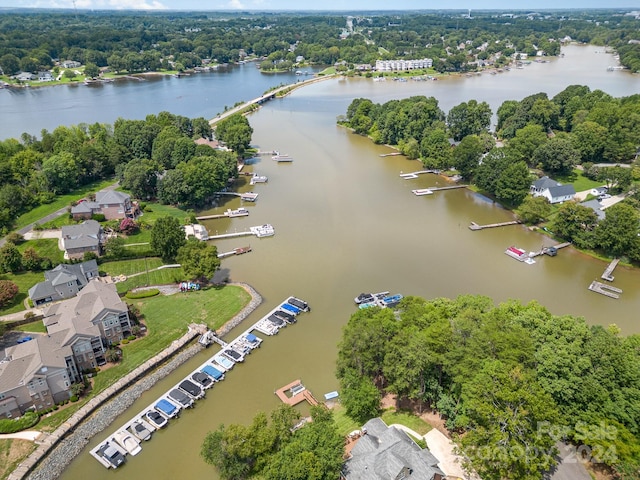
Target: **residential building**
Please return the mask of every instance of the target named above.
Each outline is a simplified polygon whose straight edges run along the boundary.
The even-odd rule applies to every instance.
[[[576,193],[573,185],[563,185],[547,176],[543,176],[532,184],[530,189],[533,196],[536,197],[543,196],[552,204],[565,202],[573,199]]]
[[[61,264],[53,269],[44,272],[45,280],[35,285],[29,289],[29,297],[35,306],[39,306],[54,301],[61,300],[75,296],[90,280],[99,276],[98,267],[96,260],[91,260],[77,264]]]
[[[374,418],[366,423],[362,429],[363,434],[357,441],[344,465],[341,480],[391,480],[395,479],[428,480],[443,480],[446,476],[437,465],[439,461],[426,449],[422,449],[404,432],[394,427],[388,427],[381,418]]]
[[[79,259],[83,257],[86,252],[92,252],[99,256],[104,242],[104,233],[100,224],[94,220],[87,220],[77,225],[63,226],[59,243],[59,248],[65,252],[64,256],[68,259]]]
[[[64,333],[63,345],[71,347],[76,364],[80,370],[90,370],[104,363],[106,349],[112,344],[120,341],[132,333],[132,326],[127,306],[119,297],[115,285],[102,282],[98,279],[93,279],[74,297],[48,307],[44,312],[44,323],[50,335]]]
[[[95,214],[100,214],[104,215],[106,220],[121,219],[126,217],[133,218],[137,215],[137,204],[132,203],[130,195],[125,193],[113,190],[102,191],[97,192],[95,201],[83,201],[79,203],[71,208],[71,213],[74,219],[89,219]]]
[[[42,82],[46,82],[53,81],[54,79],[50,71],[42,71],[38,73],[38,81]]]
[[[602,207],[602,204],[596,199],[592,199],[592,200],[581,202],[580,205],[591,209],[595,212],[597,216],[599,221],[603,220],[606,216],[606,214]]]
[[[19,81],[31,81],[36,79],[37,77],[33,73],[27,72],[20,72],[20,73],[12,77],[13,78]]]
[[[417,59],[408,60],[404,59],[390,60],[376,60],[376,71],[402,71],[419,69],[430,68],[432,67],[433,63],[432,59],[429,58]]]
[[[71,347],[64,345],[64,332],[50,335],[37,335],[32,340],[7,348],[0,362],[0,418],[19,417],[29,409],[43,410],[70,398],[70,385],[81,380]]]
[[[76,61],[70,60],[66,60],[61,63],[61,66],[64,68],[79,68],[81,65],[81,63]]]

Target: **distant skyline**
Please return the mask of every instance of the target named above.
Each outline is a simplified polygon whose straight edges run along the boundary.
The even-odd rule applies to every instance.
[[[128,9],[151,10],[294,10],[302,11],[309,10],[411,10],[462,9],[481,10],[485,9],[500,10],[586,9],[599,8],[620,8],[632,10],[640,10],[640,5],[633,5],[634,0],[558,0],[527,0],[516,2],[505,0],[434,0],[430,1],[420,0],[329,0],[319,1],[297,0],[133,0],[75,0],[76,9],[112,9],[117,10]],[[74,8],[74,0],[0,0],[0,7],[45,8]]]

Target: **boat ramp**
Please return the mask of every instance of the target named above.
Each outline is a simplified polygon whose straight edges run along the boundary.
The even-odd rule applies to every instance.
[[[154,432],[178,420],[181,413],[194,405],[196,401],[205,398],[205,391],[225,379],[225,372],[229,372],[235,363],[243,361],[253,350],[261,346],[263,339],[255,335],[253,331],[263,331],[259,326],[266,322],[271,323],[275,332],[287,324],[277,325],[270,320],[273,314],[284,309],[292,316],[311,310],[306,302],[291,295],[267,314],[229,343],[225,342],[210,331],[203,332],[201,339],[204,343],[218,343],[222,348],[192,372],[111,434],[90,451],[91,455],[106,468],[117,468],[125,463],[126,457],[135,455],[142,450],[139,440],[152,438]],[[314,406],[319,403],[302,385],[298,379],[295,391],[295,403],[289,403],[294,405],[305,399]],[[284,388],[295,389],[293,384]]]

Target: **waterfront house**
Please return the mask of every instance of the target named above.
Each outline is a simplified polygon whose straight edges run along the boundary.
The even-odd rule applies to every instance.
[[[38,81],[43,82],[49,82],[54,80],[53,76],[52,76],[51,72],[47,71],[42,71],[38,72]]]
[[[18,81],[22,81],[23,82],[35,80],[37,77],[33,73],[27,72],[20,72],[20,73],[12,77],[13,78]]]
[[[70,398],[70,385],[81,380],[71,347],[63,345],[64,333],[48,335],[35,335],[32,340],[7,348],[0,360],[0,418],[17,418],[29,410],[41,411]]]
[[[87,220],[77,225],[63,226],[59,243],[59,248],[65,252],[64,255],[66,259],[79,259],[83,257],[86,252],[93,252],[100,257],[102,246],[104,243],[104,233],[100,224],[94,220]]]
[[[532,184],[530,189],[533,196],[537,197],[541,196],[547,198],[550,204],[560,203],[574,199],[576,193],[573,185],[563,185],[547,176],[543,176]]]
[[[44,272],[45,281],[38,283],[29,289],[29,297],[35,306],[39,306],[54,301],[66,299],[75,296],[90,280],[99,276],[98,267],[96,260],[91,260],[77,264],[61,264],[53,269]]]
[[[599,221],[603,220],[607,216],[603,209],[601,203],[596,199],[592,199],[592,200],[581,202],[580,205],[591,209],[595,212],[597,216]]]
[[[63,346],[71,347],[76,364],[80,370],[89,370],[105,363],[105,352],[109,346],[122,340],[132,333],[132,323],[130,319],[127,305],[120,298],[114,284],[102,282],[98,279],[93,279],[74,297],[49,306],[43,313],[44,317],[43,321],[49,335],[59,334],[64,331]]]
[[[79,68],[81,65],[81,63],[76,61],[70,60],[66,60],[61,63],[61,66],[64,68]]]
[[[420,448],[405,432],[393,427],[387,426],[381,418],[375,418],[368,421],[362,428],[363,435],[358,439],[344,465],[340,480],[383,480],[409,478],[413,480],[443,480],[445,476],[444,472],[437,466],[438,461],[429,450]]]
[[[103,214],[106,220],[121,219],[126,217],[133,218],[137,215],[137,204],[132,203],[130,195],[125,193],[113,190],[101,191],[96,193],[95,201],[83,201],[79,203],[71,208],[71,213],[74,219],[78,220],[83,219],[89,219],[95,214]]]

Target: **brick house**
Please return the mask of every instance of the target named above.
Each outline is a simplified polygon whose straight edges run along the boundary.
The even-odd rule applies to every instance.
[[[129,194],[113,190],[97,192],[95,201],[84,201],[79,203],[71,208],[71,213],[74,219],[78,220],[83,219],[89,219],[95,214],[103,214],[106,220],[121,219],[126,217],[134,219],[137,214],[137,204],[133,203]]]
[[[103,245],[105,240],[104,233],[100,224],[94,220],[87,220],[77,225],[63,226],[60,240],[59,241],[59,248],[65,252],[64,256],[68,259],[78,259],[82,258],[86,252],[92,252],[99,256],[101,255]]]

